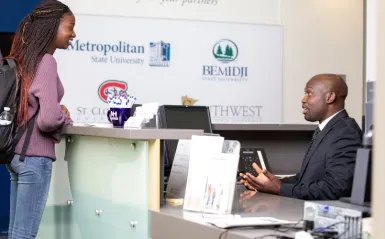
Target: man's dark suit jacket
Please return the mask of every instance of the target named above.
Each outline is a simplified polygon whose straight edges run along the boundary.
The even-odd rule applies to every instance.
[[[280,195],[283,196],[308,200],[337,200],[341,197],[349,197],[351,193],[355,166],[356,155],[357,149],[361,146],[362,136],[362,132],[358,125],[353,118],[350,118],[345,110],[343,110],[333,117],[326,125],[316,138],[304,159],[300,173],[296,174],[295,176],[283,179],[280,190]]]

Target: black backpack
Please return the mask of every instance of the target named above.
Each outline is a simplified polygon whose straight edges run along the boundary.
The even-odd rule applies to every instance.
[[[17,119],[17,111],[19,103],[20,93],[19,89],[17,88],[16,73],[16,62],[12,59],[5,58],[5,59],[0,60],[0,113],[4,111],[4,107],[9,107],[11,113],[13,117],[13,122],[8,125],[0,125],[0,164],[7,164],[11,162],[15,154],[15,147],[22,137],[26,129],[28,129],[24,144],[21,153],[20,160],[24,160],[31,136],[35,120],[37,113],[28,121],[27,126],[23,125],[18,128],[16,123]]]

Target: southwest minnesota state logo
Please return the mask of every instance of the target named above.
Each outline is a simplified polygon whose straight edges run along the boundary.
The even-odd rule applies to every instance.
[[[227,39],[222,39],[215,43],[215,44],[213,48],[213,55],[217,60],[221,62],[226,63],[233,61],[237,58],[238,54],[238,48],[236,44],[232,41]]]

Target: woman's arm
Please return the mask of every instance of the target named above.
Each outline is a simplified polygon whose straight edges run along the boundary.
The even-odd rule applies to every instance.
[[[39,65],[33,82],[31,86],[31,90],[33,94],[38,98],[40,109],[37,116],[37,124],[40,130],[44,132],[53,132],[59,129],[63,125],[70,120],[66,115],[61,109],[59,102],[58,89],[58,83],[57,64],[55,60],[52,55],[46,54],[42,59]]]

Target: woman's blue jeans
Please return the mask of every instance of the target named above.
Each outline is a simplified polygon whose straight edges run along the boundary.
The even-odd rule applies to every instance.
[[[52,160],[44,157],[25,157],[24,161],[19,160],[20,155],[16,155],[7,167],[10,173],[11,177],[10,204],[10,222],[9,226],[8,239],[32,239],[36,237],[46,203],[51,180],[52,168]]]

